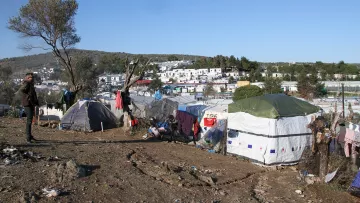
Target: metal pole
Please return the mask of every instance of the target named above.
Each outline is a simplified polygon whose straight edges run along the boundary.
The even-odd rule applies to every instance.
[[[345,118],[345,106],[344,101],[345,103],[344,98],[344,83],[341,84],[342,90],[342,106],[343,114],[343,118]]]

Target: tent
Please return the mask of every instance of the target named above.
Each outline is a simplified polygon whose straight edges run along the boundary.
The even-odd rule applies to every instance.
[[[175,116],[178,109],[178,103],[167,98],[166,98],[159,101],[154,101],[145,108],[146,114],[146,115],[148,118],[153,117],[160,121],[164,121],[169,115],[171,115]]]
[[[118,127],[117,126],[117,119],[113,113],[103,104],[99,102],[90,100],[80,100],[72,106],[70,108],[61,119],[61,124],[63,129],[85,131],[99,131],[103,128],[104,130]]]
[[[311,117],[319,115],[320,108],[309,103],[283,94],[272,94],[244,99],[228,105],[228,127],[227,150],[230,153],[246,157],[253,161],[267,165],[284,165],[298,163],[305,148],[311,145],[312,139],[311,130],[306,127],[311,121]]]
[[[178,96],[176,97],[171,97],[163,98],[162,100],[158,101],[154,101],[146,107],[146,117],[151,118],[149,117],[154,117],[159,120],[164,120],[170,115],[176,116],[176,112],[180,106],[184,107],[184,111],[186,111],[186,107],[192,104],[196,103],[196,101],[193,96]]]

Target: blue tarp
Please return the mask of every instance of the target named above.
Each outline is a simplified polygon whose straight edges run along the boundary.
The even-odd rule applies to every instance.
[[[202,118],[204,113],[203,110],[208,107],[205,105],[194,105],[192,106],[188,106],[186,107],[186,111],[193,115],[194,115],[198,117],[198,121],[200,124],[200,122]]]
[[[178,110],[183,111],[187,111],[187,105],[183,104],[181,104],[178,106]]]
[[[353,187],[360,188],[360,170],[355,177],[351,185],[351,187]]]
[[[155,93],[154,98],[155,96],[155,100],[161,100],[162,98],[162,96],[159,90],[158,89]]]

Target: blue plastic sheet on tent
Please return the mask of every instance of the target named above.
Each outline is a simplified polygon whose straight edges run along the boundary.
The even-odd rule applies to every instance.
[[[186,111],[193,115],[197,116],[198,118],[198,119],[199,124],[204,114],[203,110],[208,107],[205,105],[194,105],[192,106],[188,106],[186,107]]]
[[[158,89],[155,93],[154,98],[155,96],[155,100],[161,100],[162,99],[162,95]]]
[[[181,104],[178,106],[178,110],[182,111],[186,111],[187,107],[187,105]]]

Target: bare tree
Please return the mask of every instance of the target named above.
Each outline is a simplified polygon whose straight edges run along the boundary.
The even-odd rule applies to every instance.
[[[35,48],[50,49],[54,55],[65,68],[69,76],[74,92],[76,92],[83,87],[76,81],[74,68],[70,54],[70,50],[80,41],[80,37],[76,34],[76,30],[74,20],[78,7],[78,4],[76,0],[29,0],[28,3],[20,8],[19,16],[10,18],[8,22],[8,28],[13,31],[20,33],[22,37],[31,38],[37,38],[42,40],[46,43],[47,47],[31,45],[27,45],[23,47],[26,50],[30,50]]]
[[[342,112],[337,113],[335,109],[336,113],[331,121],[331,125],[329,126],[326,125],[326,121],[324,117],[313,118],[311,122],[307,127],[311,129],[313,137],[312,149],[312,153],[315,154],[319,153],[320,157],[320,161],[319,163],[320,167],[319,176],[321,180],[325,180],[324,179],[328,171],[329,148],[331,141],[335,136],[336,138],[336,130],[335,130],[340,118],[340,116]]]
[[[125,62],[125,70],[126,68],[125,74],[125,78],[124,85],[121,91],[125,94],[125,98],[122,99],[125,101],[129,101],[130,99],[129,89],[136,83],[136,81],[142,78],[144,74],[146,69],[150,63],[151,59],[148,59],[146,63],[144,65],[141,61],[140,63],[139,57],[133,61],[129,61],[128,57],[126,57]],[[124,112],[124,118],[123,120],[125,129],[128,129],[128,123],[130,111],[129,107],[130,103],[124,102],[124,108],[123,106]]]

